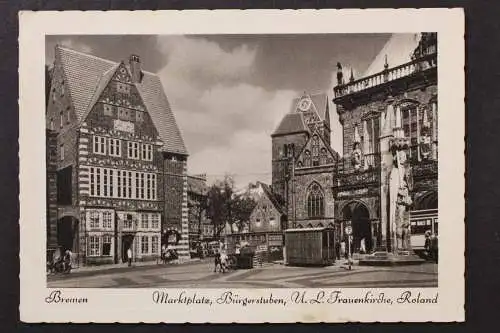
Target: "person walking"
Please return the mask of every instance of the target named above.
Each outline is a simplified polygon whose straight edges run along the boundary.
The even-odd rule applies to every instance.
[[[127,257],[128,263],[128,267],[131,267],[132,261],[132,251],[130,246],[127,251]]]

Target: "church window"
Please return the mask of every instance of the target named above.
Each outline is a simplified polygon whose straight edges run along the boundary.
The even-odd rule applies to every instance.
[[[304,166],[306,167],[310,167],[311,165],[311,155],[309,150],[306,150],[304,154]]]
[[[327,164],[327,153],[326,148],[322,148],[320,154],[320,165],[324,165]]]
[[[308,191],[307,202],[307,209],[309,218],[318,218],[324,216],[324,196],[320,186],[316,183],[313,183],[310,187]]]
[[[64,144],[61,144],[60,147],[60,160],[63,161],[64,161],[65,157]]]
[[[319,137],[316,135],[314,135],[312,141],[312,165],[314,166],[318,166],[319,164]]]
[[[60,128],[63,128],[64,118],[62,110],[60,113]]]

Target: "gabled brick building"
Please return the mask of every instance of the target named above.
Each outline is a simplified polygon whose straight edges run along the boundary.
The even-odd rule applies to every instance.
[[[57,230],[57,243],[63,250],[72,249],[81,264],[116,263],[126,259],[126,250],[131,247],[134,260],[148,260],[156,258],[159,254],[163,237],[170,230],[176,231],[181,236],[177,246],[181,257],[189,257],[188,244],[187,194],[187,152],[180,132],[158,76],[142,69],[139,57],[135,55],[130,56],[129,61],[118,63],[58,46],[56,46],[46,113],[46,128],[55,135],[57,158],[57,226],[49,225],[50,234]]]

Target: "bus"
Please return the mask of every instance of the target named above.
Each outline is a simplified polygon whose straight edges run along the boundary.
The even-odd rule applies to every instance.
[[[425,210],[418,210],[410,212],[410,224],[411,243],[412,249],[416,252],[420,252],[424,251],[425,247],[425,232],[428,230],[435,234],[437,237],[438,233],[438,209],[427,209]]]

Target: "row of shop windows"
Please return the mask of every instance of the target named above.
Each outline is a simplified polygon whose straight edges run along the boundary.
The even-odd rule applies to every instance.
[[[114,215],[114,211],[105,211],[91,210],[88,216],[90,229],[105,229],[112,230],[114,227],[113,219]],[[140,228],[145,229],[160,229],[160,217],[158,213],[142,213],[138,215]],[[127,225],[133,223],[133,219],[126,219],[124,222],[124,229],[132,229],[132,225]]]
[[[118,139],[110,138],[102,136],[93,136],[93,153],[100,155],[107,155],[115,157],[122,157],[122,140]],[[127,158],[136,160],[153,161],[153,145],[130,141],[127,141]]]
[[[90,196],[112,198],[122,198],[148,200],[157,200],[157,179],[156,174],[143,172],[127,171],[109,168],[93,167],[89,167],[90,183]]]
[[[112,235],[90,235],[88,239],[88,249],[87,256],[112,256],[112,249],[113,239]],[[159,255],[159,236],[140,236],[136,239],[139,242],[138,247],[140,255]]]

